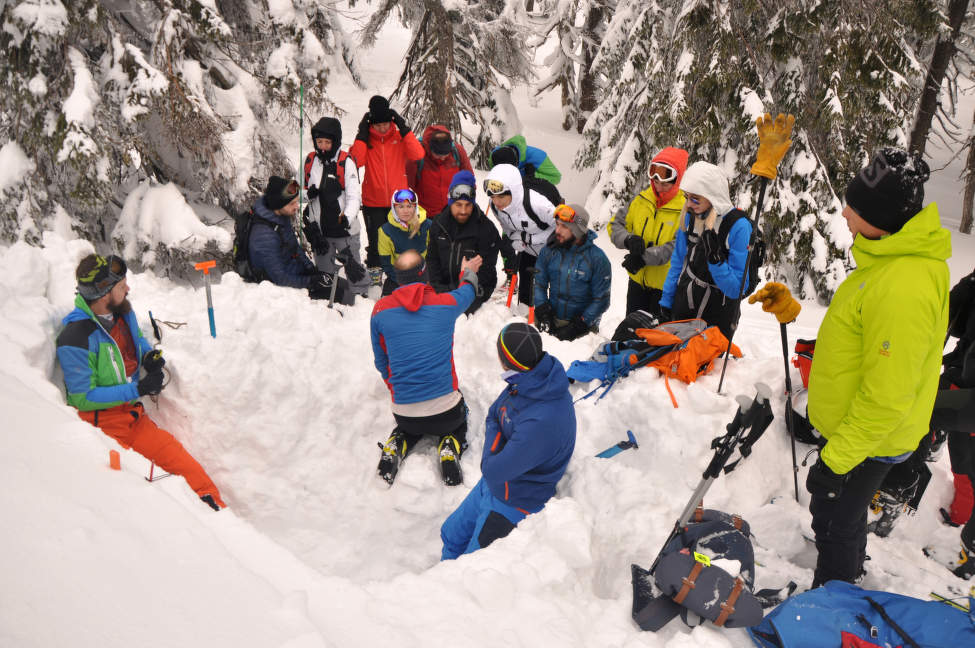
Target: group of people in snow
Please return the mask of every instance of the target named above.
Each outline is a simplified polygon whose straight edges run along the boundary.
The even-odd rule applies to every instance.
[[[542,509],[564,472],[575,444],[575,417],[563,364],[543,350],[542,332],[569,341],[596,330],[609,301],[612,270],[581,205],[565,204],[555,187],[561,176],[546,154],[517,136],[495,149],[484,187],[489,213],[477,206],[476,182],[465,150],[441,124],[427,127],[422,143],[384,97],[375,96],[362,119],[351,152],[341,151],[341,124],[328,116],[311,127],[315,147],[303,165],[309,207],[300,219],[315,260],[307,257],[293,230],[302,184],[274,176],[254,206],[248,251],[254,272],[276,284],[307,289],[311,297],[349,303],[386,278],[370,321],[375,366],[389,388],[396,427],[382,447],[378,473],[391,484],[402,461],[425,434],[436,437],[443,480],[448,486],[463,483],[459,460],[467,445],[467,409],[453,366],[453,335],[456,318],[476,312],[498,285],[498,256],[522,303],[534,306],[538,326],[510,323],[497,335],[496,348],[507,386],[488,411],[480,481],[441,529],[444,559],[475,550],[510,532],[521,519]],[[823,439],[820,455],[806,477],[818,556],[813,586],[835,579],[853,582],[864,572],[868,509],[892,468],[908,459],[931,428],[947,430],[957,497],[945,521],[963,525],[961,553],[944,561],[961,578],[975,575],[971,483],[975,476],[975,359],[975,272],[949,293],[950,236],[941,226],[935,204],[922,205],[928,167],[917,154],[883,148],[848,185],[843,213],[853,237],[852,253],[858,267],[836,291],[822,323],[809,377],[808,419]],[[713,163],[690,160],[686,150],[671,147],[662,150],[649,162],[649,185],[613,217],[607,228],[612,244],[627,251],[622,264],[629,278],[626,314],[642,313],[646,322],[701,318],[730,337],[737,324],[754,223],[732,204],[727,175]],[[57,343],[69,401],[86,420],[185,479],[211,507],[224,506],[215,484],[172,436],[151,423],[137,400],[163,389],[162,358],[144,339],[128,304],[124,260],[90,254],[77,266],[78,298]],[[784,288],[760,291],[760,301],[784,323],[796,318],[796,303]],[[946,332],[960,339],[938,384]],[[366,268],[359,261],[359,210],[367,229]]]

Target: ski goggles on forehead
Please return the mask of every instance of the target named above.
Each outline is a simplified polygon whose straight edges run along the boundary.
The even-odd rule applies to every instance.
[[[417,195],[412,189],[400,189],[393,193],[393,202],[398,204],[403,203],[417,203]]]
[[[506,188],[502,181],[494,179],[488,179],[484,181],[484,188],[485,192],[489,197],[506,193],[510,193],[510,190]]]
[[[458,184],[451,188],[448,195],[449,199],[454,200],[464,200],[473,202],[475,194],[475,186],[468,184]]]
[[[571,207],[565,204],[559,204],[555,210],[555,215],[558,220],[567,223],[571,223],[575,222],[576,216],[576,211]]]
[[[114,286],[125,278],[127,271],[127,267],[124,260],[115,254],[107,257],[96,255],[96,263],[90,272],[78,279],[78,292],[87,300],[92,301],[100,298],[110,292]]]
[[[657,162],[659,163],[652,163],[648,171],[648,175],[651,180],[656,180],[660,182],[672,182],[676,180],[677,176],[677,170],[666,164]]]

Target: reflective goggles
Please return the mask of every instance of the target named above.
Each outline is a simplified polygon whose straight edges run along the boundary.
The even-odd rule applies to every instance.
[[[555,210],[555,217],[560,221],[567,223],[573,223],[576,218],[576,211],[571,207],[565,204],[559,204]]]
[[[127,271],[127,267],[124,260],[115,254],[107,257],[96,255],[96,264],[89,273],[78,279],[78,291],[85,300],[92,301],[97,300],[110,292],[114,286],[125,278]]]
[[[473,202],[475,197],[475,187],[470,184],[458,184],[449,189],[448,198],[453,201],[462,200]]]
[[[483,184],[485,193],[490,197],[491,196],[510,193],[510,190],[506,188],[502,181],[494,179],[486,179]]]
[[[695,205],[701,205],[702,198],[692,194],[684,193],[685,197],[687,201]]]
[[[658,162],[651,164],[648,170],[648,175],[651,180],[655,180],[666,183],[673,182],[677,179],[677,171],[669,165]]]
[[[393,193],[393,202],[397,204],[410,202],[414,204],[418,202],[416,193],[410,189],[400,189]]]

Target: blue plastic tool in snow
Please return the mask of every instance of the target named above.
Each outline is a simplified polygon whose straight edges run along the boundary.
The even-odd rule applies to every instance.
[[[628,440],[624,440],[597,454],[596,457],[601,458],[610,458],[629,448],[638,449],[638,445],[634,435],[631,430],[627,430]]]
[[[202,270],[204,274],[208,313],[211,336],[216,338],[214,315],[211,295],[211,291],[209,270],[217,265],[213,259],[195,264],[196,270]]]

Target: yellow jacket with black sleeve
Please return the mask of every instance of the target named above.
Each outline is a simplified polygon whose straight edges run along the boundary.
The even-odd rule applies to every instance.
[[[685,201],[683,193],[678,191],[675,196],[664,205],[658,208],[656,195],[650,186],[636,196],[625,211],[619,210],[608,223],[607,230],[611,240],[617,247],[623,248],[626,237],[632,234],[640,236],[648,246],[643,255],[644,266],[635,273],[628,273],[629,278],[647,288],[661,289],[667,277],[676,234],[680,226],[680,217]]]
[[[941,227],[936,204],[931,204],[910,219],[899,232],[874,241],[857,235],[851,251],[858,266],[836,290],[819,330],[809,382],[809,420],[827,440],[820,457],[836,473],[845,474],[868,457],[896,457],[915,450],[921,437],[926,433],[938,386],[942,352],[948,321],[949,270],[945,261],[951,254],[950,232]]]

